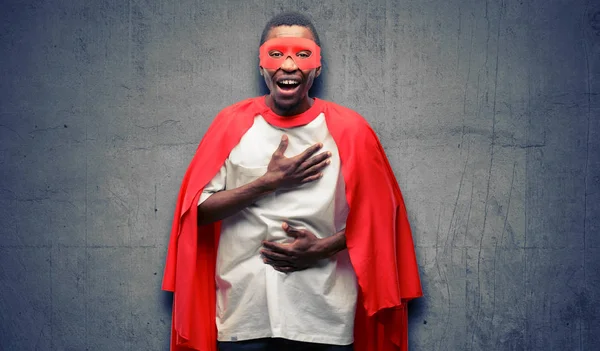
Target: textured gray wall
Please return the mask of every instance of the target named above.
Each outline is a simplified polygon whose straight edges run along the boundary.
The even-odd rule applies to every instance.
[[[407,201],[426,296],[410,306],[410,350],[600,350],[600,98],[600,2],[578,0],[492,0],[316,1],[190,1],[112,0],[78,1],[4,0],[0,6],[0,95],[0,221],[0,350],[167,350],[170,321],[169,294],[159,291],[175,198],[185,168],[213,116],[228,104],[258,94],[257,53],[258,37],[267,18],[285,8],[307,11],[314,19],[324,44],[326,61],[320,96],[355,109],[369,120],[382,140]]]

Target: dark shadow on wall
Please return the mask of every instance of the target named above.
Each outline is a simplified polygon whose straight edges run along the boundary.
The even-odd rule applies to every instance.
[[[162,311],[162,315],[165,316],[166,320],[163,322],[168,325],[170,330],[171,326],[172,320],[171,318],[172,314],[172,310],[174,294],[171,292],[165,291],[161,291],[160,296]],[[170,350],[170,338],[165,338],[167,339],[163,341],[164,343],[162,350]],[[169,336],[171,332],[169,331]]]
[[[165,291],[161,291],[161,304],[163,308],[163,312],[166,314],[171,315],[172,311],[173,301],[173,293],[171,292]]]
[[[428,290],[428,282],[424,279],[423,270],[424,270],[422,266],[419,266],[419,272],[421,280],[421,285],[423,292],[423,297],[411,300],[408,304],[408,325],[409,331],[414,330],[422,329],[428,322],[424,319],[424,315],[425,315],[428,308],[427,292]],[[418,342],[413,340],[409,336],[409,350],[412,350],[413,348],[417,348]]]
[[[428,322],[421,319],[425,311],[426,307],[426,299],[423,297],[409,301],[408,306],[408,314],[409,324],[422,323],[426,324]]]
[[[408,303],[408,322],[409,334],[411,329],[412,330],[420,329],[419,324],[427,325],[427,321],[423,319],[423,316],[427,307],[426,304],[427,300],[423,297],[417,299],[413,300]],[[414,346],[411,342],[411,338],[409,336],[409,350],[416,348],[417,342]]]

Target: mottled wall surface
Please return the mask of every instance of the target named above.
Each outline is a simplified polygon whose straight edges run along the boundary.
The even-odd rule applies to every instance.
[[[159,291],[176,194],[186,166],[213,116],[224,106],[259,93],[257,49],[260,30],[269,17],[283,9],[305,10],[314,18],[322,40],[326,59],[320,96],[358,110],[371,123],[386,149],[408,206],[426,296],[410,306],[410,350],[600,350],[600,98],[600,3],[591,0],[419,1],[188,1],[114,0],[76,1],[4,0],[0,6],[0,175],[0,350],[167,350],[170,328],[169,294]]]

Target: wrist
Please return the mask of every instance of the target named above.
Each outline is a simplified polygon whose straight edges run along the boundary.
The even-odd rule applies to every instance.
[[[255,184],[257,189],[262,193],[269,193],[275,191],[277,188],[277,184],[266,174],[256,179]]]
[[[341,231],[329,237],[318,240],[316,246],[316,252],[320,259],[325,259],[333,257],[336,254],[346,248],[345,232]]]
[[[331,249],[331,241],[329,236],[328,238],[326,238],[318,239],[314,247],[315,256],[319,259],[327,259],[331,257],[332,256]]]

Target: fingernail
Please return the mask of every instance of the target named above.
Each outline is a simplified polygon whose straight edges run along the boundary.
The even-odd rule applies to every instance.
[[[331,152],[327,152],[328,157],[329,156],[332,156],[332,153]]]
[[[326,164],[330,164],[331,162],[332,161],[328,160],[327,159]]]

